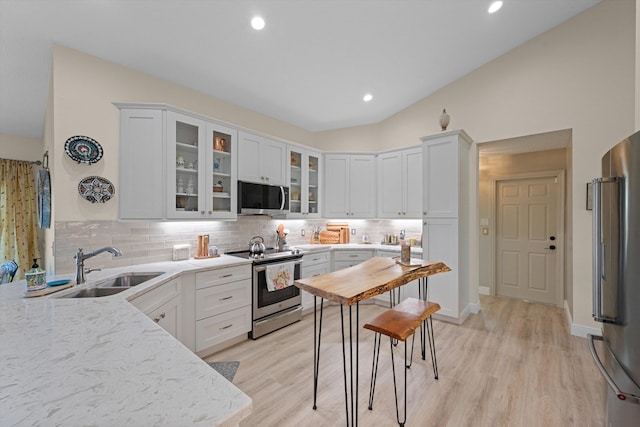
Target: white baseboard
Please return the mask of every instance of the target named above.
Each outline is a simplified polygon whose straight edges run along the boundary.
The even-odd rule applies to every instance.
[[[472,314],[478,314],[481,310],[480,303],[478,302],[474,303],[470,303],[469,306],[469,312]]]
[[[568,302],[564,299],[564,306],[569,325],[570,325],[570,331],[571,335],[586,338],[588,334],[599,336],[602,335],[601,329],[582,325],[573,323],[571,314],[569,309]]]
[[[478,293],[481,295],[490,295],[490,287],[486,286],[478,286]]]

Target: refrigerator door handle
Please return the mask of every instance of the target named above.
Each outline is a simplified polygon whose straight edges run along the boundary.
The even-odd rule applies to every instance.
[[[600,372],[609,386],[619,399],[624,401],[628,399],[633,402],[637,402],[640,401],[640,396],[629,392],[622,392],[611,376],[610,376],[599,357],[595,348],[594,340],[603,341],[603,337],[590,334],[587,335],[589,342],[589,348],[593,359]],[[612,358],[618,363],[615,357]],[[624,372],[621,366],[620,369]]]
[[[597,178],[592,181],[593,211],[593,237],[594,241],[593,248],[593,277],[592,314],[595,321],[602,321],[601,288],[601,279],[602,275],[604,258],[602,255],[602,243],[600,239],[602,234],[601,212],[601,190],[602,178]]]

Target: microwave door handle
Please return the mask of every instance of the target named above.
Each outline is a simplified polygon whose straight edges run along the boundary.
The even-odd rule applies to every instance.
[[[280,186],[281,198],[281,203],[280,210],[284,210],[286,202],[285,197],[285,191],[283,186]]]

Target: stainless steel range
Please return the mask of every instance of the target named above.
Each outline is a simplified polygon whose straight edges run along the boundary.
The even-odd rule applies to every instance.
[[[239,251],[228,252],[225,254],[253,260],[252,285],[252,330],[249,334],[250,338],[255,339],[302,319],[302,311],[300,290],[293,285],[281,289],[269,290],[267,283],[267,269],[276,269],[285,266],[293,267],[293,279],[296,280],[300,278],[303,253],[298,250],[277,251],[273,248],[268,248],[261,252]]]

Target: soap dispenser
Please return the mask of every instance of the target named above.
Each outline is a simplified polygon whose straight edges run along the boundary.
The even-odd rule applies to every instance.
[[[32,267],[29,271],[25,273],[25,277],[27,284],[27,291],[35,291],[43,289],[47,287],[46,278],[46,271],[40,268],[37,263],[38,258],[34,258]]]

